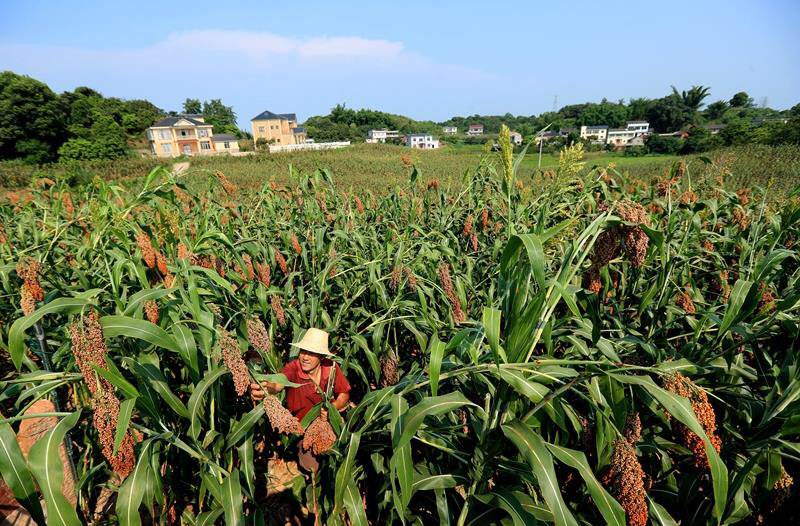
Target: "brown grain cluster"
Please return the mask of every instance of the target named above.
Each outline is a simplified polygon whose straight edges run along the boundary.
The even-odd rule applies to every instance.
[[[283,406],[278,398],[271,394],[267,394],[263,402],[267,416],[273,429],[279,433],[284,434],[303,434],[303,429],[300,423],[297,419],[288,409]]]
[[[615,441],[609,469],[602,478],[603,483],[607,486],[614,497],[620,504],[625,511],[628,526],[646,526],[648,517],[648,508],[646,499],[645,480],[645,474],[637,457],[635,444],[640,439],[641,425],[637,412],[626,423],[624,436]]]
[[[676,305],[683,309],[686,313],[690,314],[694,314],[696,312],[696,308],[692,299],[686,290],[678,293],[675,299]]]
[[[73,202],[70,193],[65,191],[61,195],[61,199],[64,212],[67,217],[73,217],[75,210]]]
[[[282,273],[287,277],[289,273],[287,262],[285,258],[280,251],[275,250],[275,260],[280,268]]]
[[[706,435],[717,452],[721,450],[721,439],[716,433],[717,429],[716,416],[713,408],[709,402],[706,392],[694,384],[692,380],[678,373],[666,379],[664,385],[665,389],[689,400],[693,411],[696,416]],[[694,465],[699,469],[709,469],[709,464],[704,442],[700,437],[681,423],[676,423],[676,428],[681,437],[682,444],[692,451],[694,456]]]
[[[17,275],[24,281],[20,293],[20,306],[26,316],[31,314],[36,308],[36,302],[44,300],[44,291],[40,284],[39,275],[41,272],[41,264],[33,258],[25,257],[18,261],[16,268]]]
[[[402,265],[395,265],[392,270],[390,277],[389,284],[388,283],[389,289],[393,292],[397,292],[400,282],[402,278],[403,269]]]
[[[741,232],[747,229],[750,223],[750,218],[744,209],[738,207],[733,209],[733,218],[734,222]]]
[[[354,202],[356,206],[358,213],[363,213],[365,209],[364,205],[363,205],[362,201],[358,195],[354,195]]]
[[[194,257],[192,254],[183,242],[179,242],[177,248],[177,257],[179,260],[190,261],[194,265]]]
[[[640,267],[644,261],[649,243],[649,238],[640,225],[649,226],[649,220],[647,212],[640,204],[627,200],[623,200],[617,204],[616,211],[620,218],[629,223],[633,223],[633,225],[624,225],[620,227],[620,231],[623,243],[623,250],[627,258],[635,268]]]
[[[438,179],[433,179],[427,183],[427,190],[439,190],[440,186],[440,183]]]
[[[220,171],[215,171],[214,176],[219,181],[226,193],[232,197],[237,195],[237,187],[227,179],[225,175]]]
[[[461,303],[455,291],[451,278],[449,265],[443,261],[438,268],[439,279],[446,296],[451,304],[453,320],[456,325],[462,323],[466,320],[466,316],[463,311]]]
[[[113,450],[114,439],[118,421],[120,402],[114,393],[113,386],[106,380],[98,375],[94,368],[107,369],[105,360],[108,351],[99,321],[99,314],[92,310],[87,316],[70,325],[71,350],[86,385],[92,395],[93,423],[99,435],[103,454],[117,474],[124,478],[132,471],[135,462],[133,437],[128,432],[115,456]]]
[[[472,213],[469,213],[466,218],[462,231],[462,235],[465,237],[469,237],[473,232],[473,225],[474,219]]]
[[[395,352],[390,350],[390,351],[383,355],[380,360],[381,376],[381,383],[382,387],[386,387],[395,385],[399,382],[398,365],[398,358]]]
[[[151,240],[147,233],[141,230],[136,233],[135,238],[142,254],[143,259],[148,268],[152,269],[155,268],[156,262],[156,253],[153,248]]]
[[[255,273],[253,264],[251,256],[249,254],[245,254],[241,256],[244,262],[246,274],[242,275],[249,281],[253,281],[255,278]]]
[[[680,197],[680,203],[684,205],[688,205],[696,202],[698,198],[697,195],[693,190],[687,189]]]
[[[297,255],[301,255],[302,253],[302,248],[297,237],[293,232],[291,235],[291,244],[294,251]]]
[[[489,212],[488,208],[484,208],[481,213],[481,222],[482,230],[485,231],[489,228],[490,224]]]
[[[281,302],[281,298],[276,295],[272,295],[270,299],[271,307],[276,318],[280,326],[285,326],[286,322],[285,313]]]
[[[745,206],[749,203],[750,199],[750,188],[740,188],[736,193],[737,196],[741,205]]]
[[[265,287],[269,288],[271,283],[271,271],[270,266],[266,263],[262,263],[260,262],[255,264],[255,268],[257,273],[258,279]]]
[[[416,292],[417,288],[417,281],[416,277],[412,271],[409,267],[405,267],[405,272],[407,281],[406,282],[406,287],[408,291],[412,292]]]
[[[268,332],[262,321],[256,317],[248,319],[246,323],[249,342],[254,348],[264,352],[269,352],[272,347]]]
[[[775,308],[776,297],[775,295],[767,284],[762,282],[759,286],[760,296],[758,306],[759,310],[764,312],[774,310]]]
[[[246,364],[243,359],[236,339],[225,330],[218,327],[219,337],[219,346],[221,353],[223,362],[232,374],[236,393],[241,396],[248,390],[250,383],[250,379]]]
[[[331,426],[327,420],[317,417],[307,428],[303,437],[302,446],[304,450],[310,450],[316,455],[329,451],[335,443],[337,438]]]
[[[772,489],[772,496],[769,507],[769,511],[774,514],[779,511],[790,497],[793,484],[793,478],[786,470],[782,468],[780,478],[775,483]]]
[[[147,319],[153,324],[157,324],[159,320],[159,310],[158,305],[154,300],[149,300],[144,302],[144,311]]]

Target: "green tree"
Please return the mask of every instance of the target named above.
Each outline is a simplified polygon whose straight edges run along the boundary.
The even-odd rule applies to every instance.
[[[674,85],[672,88],[672,97],[676,98],[685,106],[694,113],[698,111],[703,104],[704,99],[710,95],[710,88],[698,85],[697,86],[693,86],[687,91],[678,92]]]
[[[190,114],[200,114],[203,110],[201,101],[199,99],[195,99],[187,98],[183,103],[183,112]]]
[[[742,91],[733,95],[729,102],[730,106],[736,108],[748,108],[754,106],[754,101],[746,92]]]
[[[728,102],[723,100],[719,100],[708,105],[705,110],[705,117],[709,120],[714,121],[722,118],[729,107]]]
[[[88,138],[82,137],[77,137],[70,139],[63,144],[59,150],[59,154],[63,160],[87,160],[120,158],[128,155],[129,151],[125,134],[121,126],[109,115],[99,115],[92,126]]]
[[[682,140],[677,137],[662,136],[658,134],[650,134],[646,140],[645,145],[650,153],[669,154],[675,154],[682,148]]]
[[[7,159],[19,158],[31,163],[54,160],[57,149],[63,142],[66,136],[64,107],[56,94],[45,84],[30,77],[19,75],[9,71],[5,71],[0,74],[0,158]]]
[[[214,126],[213,133],[235,133],[237,136],[241,133],[236,125],[236,115],[232,107],[224,105],[220,99],[213,99],[203,103],[202,113],[206,122]]]
[[[684,126],[692,122],[693,118],[693,113],[682,101],[680,97],[668,96],[652,101],[647,112],[647,118],[654,130],[660,132],[669,132],[682,129]]]

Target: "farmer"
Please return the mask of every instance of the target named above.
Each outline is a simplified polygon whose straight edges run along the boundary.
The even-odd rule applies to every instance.
[[[302,384],[298,387],[287,387],[286,403],[289,410],[299,421],[316,405],[321,403],[329,383],[331,371],[334,372],[332,387],[332,405],[341,413],[349,404],[351,386],[339,367],[327,357],[333,356],[328,347],[329,334],[325,331],[315,328],[308,328],[300,342],[290,344],[300,349],[298,357],[285,365],[282,372],[290,382]],[[265,390],[274,395],[284,389],[283,385],[267,381],[252,383],[250,391],[253,399],[258,402],[265,397]],[[311,451],[299,448],[298,460],[301,467],[310,472],[318,471],[319,463]],[[327,421],[328,411],[323,406],[319,417]]]

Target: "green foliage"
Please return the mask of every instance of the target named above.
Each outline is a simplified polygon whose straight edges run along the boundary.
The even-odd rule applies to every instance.
[[[129,151],[124,131],[120,125],[116,123],[112,117],[105,115],[98,115],[90,129],[89,138],[73,138],[68,140],[60,147],[58,152],[61,159],[66,161],[110,159],[114,159],[126,156]]]
[[[223,328],[234,339],[252,373],[275,373],[291,357],[289,347],[310,324],[329,330],[337,364],[352,383],[357,407],[331,419],[338,441],[323,457],[313,489],[299,478],[285,495],[298,508],[319,509],[322,524],[534,524],[621,524],[630,505],[608,475],[623,440],[647,478],[640,510],[659,523],[733,524],[748,518],[791,524],[795,507],[774,507],[780,473],[798,474],[798,337],[800,209],[795,198],[773,203],[774,187],[736,194],[716,185],[719,179],[738,182],[730,171],[739,166],[718,157],[670,169],[665,186],[650,185],[604,166],[583,170],[577,143],[552,175],[534,178],[532,188],[503,184],[503,160],[494,152],[482,157],[478,165],[457,174],[461,182],[455,192],[421,179],[419,170],[382,196],[341,188],[328,170],[293,172],[290,186],[269,185],[263,171],[256,191],[219,185],[208,163],[176,177],[164,169],[154,170],[132,191],[100,180],[73,191],[61,183],[30,188],[30,200],[0,204],[4,240],[0,245],[0,277],[2,350],[9,353],[0,374],[1,443],[10,441],[20,413],[32,400],[69,396],[72,412],[34,447],[28,460],[11,447],[0,463],[1,476],[31,503],[32,476],[47,502],[48,518],[71,524],[91,515],[105,486],[113,490],[107,522],[132,525],[165,522],[173,511],[190,523],[258,523],[262,517],[278,520],[275,502],[260,493],[274,473],[266,458],[293,460],[299,439],[276,434],[261,407],[238,395],[218,345]],[[102,452],[87,382],[98,380],[120,403],[120,429],[112,430],[115,443],[129,430],[137,437],[129,475],[115,476]],[[68,327],[96,310],[108,355],[87,379],[78,367]],[[41,262],[44,299],[25,317],[18,305],[24,283],[15,269],[21,254]],[[80,492],[78,511],[60,496],[61,464],[56,453],[69,428]],[[708,398],[711,412],[665,387],[678,371]],[[148,267],[137,236],[146,231],[167,268]],[[271,348],[254,349],[246,324],[255,317],[265,325]],[[246,260],[272,268],[269,284],[248,274]],[[632,241],[644,244],[639,265],[627,255]],[[751,148],[749,157],[771,178],[770,165]],[[146,322],[145,302],[156,301],[159,318]],[[626,430],[633,414],[642,422],[634,440]],[[271,304],[276,297],[284,307],[285,324]],[[594,263],[611,249],[612,255],[599,270]],[[285,273],[275,261],[278,251],[287,259]],[[631,217],[633,203],[641,207],[641,219]],[[65,191],[76,208],[64,207]],[[452,278],[441,280],[443,264]],[[183,184],[195,178],[197,191]],[[459,322],[456,304],[467,318]]]
[[[753,100],[746,92],[742,91],[733,95],[729,102],[730,106],[736,108],[742,108],[751,107],[755,104]]]

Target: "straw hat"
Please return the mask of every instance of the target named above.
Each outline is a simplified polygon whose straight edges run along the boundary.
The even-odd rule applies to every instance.
[[[312,327],[308,329],[299,342],[295,343],[291,343],[291,345],[300,349],[320,355],[333,356],[329,349],[328,345],[329,335],[326,331]]]

